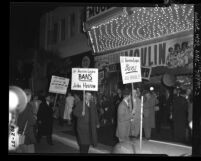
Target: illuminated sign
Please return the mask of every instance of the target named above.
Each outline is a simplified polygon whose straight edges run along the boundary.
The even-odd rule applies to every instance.
[[[102,6],[94,7],[90,6],[88,8],[87,6],[86,13],[86,21],[87,21],[93,18],[99,16],[97,15],[101,15],[101,14],[106,12],[107,11],[113,7],[110,7],[106,6],[108,7]]]

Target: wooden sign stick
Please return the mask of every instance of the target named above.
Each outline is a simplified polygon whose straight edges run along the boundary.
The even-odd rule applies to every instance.
[[[133,83],[131,83],[132,87],[131,97],[132,107],[132,112],[134,109],[134,103],[133,100],[134,102],[133,97],[134,96],[133,93],[134,88]]]
[[[56,102],[58,95],[57,93],[54,101],[54,105],[53,108],[55,109]]]
[[[83,89],[83,107],[82,114],[84,117],[85,113],[85,91]]]
[[[143,118],[142,120],[143,116],[143,96],[141,96],[141,115],[140,120],[141,118],[140,123],[140,152],[142,148],[142,126]]]

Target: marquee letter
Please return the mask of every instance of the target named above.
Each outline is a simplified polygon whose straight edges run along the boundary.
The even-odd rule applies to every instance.
[[[157,65],[157,45],[154,45],[154,64]]]
[[[151,60],[151,46],[148,47],[148,51],[149,57],[148,56],[149,61],[149,66],[152,66],[153,62]]]
[[[133,56],[133,50],[130,50],[130,54],[128,55]]]
[[[162,43],[164,44],[159,44],[159,64],[165,64],[165,58],[166,52],[165,54],[166,50],[165,51],[166,47],[166,43]]]
[[[135,58],[136,57],[139,57],[140,56],[139,53],[139,49],[136,49],[134,53]]]
[[[141,62],[142,66],[145,66],[146,64],[146,58],[147,48],[145,47],[146,48],[141,48]]]

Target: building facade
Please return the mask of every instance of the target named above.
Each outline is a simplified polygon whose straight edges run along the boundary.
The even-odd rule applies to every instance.
[[[45,14],[41,17],[40,24],[40,48],[43,48],[48,51],[54,51],[60,54],[59,56],[63,58],[90,51],[91,50],[89,45],[88,44],[88,40],[86,36],[83,31],[82,23],[83,19],[83,15],[84,7],[73,6],[68,6],[66,7],[59,7],[52,11]]]
[[[54,10],[43,15],[40,20],[40,48],[41,48],[48,52],[56,53],[56,55],[62,59],[55,67],[53,67],[50,62],[47,66],[47,74],[51,67],[56,69],[54,71],[47,75],[48,83],[48,87],[52,76],[53,75],[69,78],[71,79],[71,69],[74,67],[93,67],[93,59],[92,52],[87,34],[83,30],[83,23],[85,20],[85,7],[73,6],[68,6],[64,7],[58,7]],[[70,84],[68,87],[70,91]]]

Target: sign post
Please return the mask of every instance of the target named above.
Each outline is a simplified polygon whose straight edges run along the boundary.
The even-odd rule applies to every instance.
[[[143,96],[141,96],[141,109],[140,116],[141,114],[140,119],[140,152],[142,148],[142,127],[143,123],[142,125],[143,121],[143,118],[142,120],[143,116]]]
[[[94,68],[72,68],[72,75],[71,90],[82,90],[83,92],[83,107],[82,114],[84,117],[85,113],[85,91],[98,91],[98,69]]]
[[[83,109],[82,114],[84,117],[85,113],[85,91],[83,89]]]
[[[55,97],[53,109],[55,109],[56,102],[58,95],[58,93],[56,93],[56,97]]]

